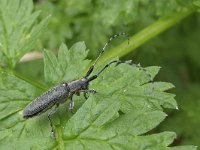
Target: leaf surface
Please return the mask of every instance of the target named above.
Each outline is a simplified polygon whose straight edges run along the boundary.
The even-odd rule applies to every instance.
[[[11,68],[14,68],[16,64],[25,53],[31,50],[33,47],[39,36],[43,30],[44,30],[48,23],[49,17],[48,17],[42,21],[40,23],[36,24],[37,19],[40,13],[39,11],[35,12],[32,12],[33,8],[33,4],[32,1],[28,0],[13,0],[15,1],[9,0],[0,0],[0,59],[1,57],[0,63],[6,65],[7,65]]]
[[[126,64],[121,64],[117,66],[113,65],[103,72],[100,77],[90,83],[90,88],[94,88],[97,92],[96,94],[90,94],[88,100],[84,100],[83,96],[78,97],[74,95],[75,105],[75,113],[73,116],[68,110],[68,102],[62,105],[57,113],[53,117],[53,121],[56,131],[56,139],[51,138],[51,129],[47,117],[47,113],[43,113],[42,115],[26,120],[22,118],[22,111],[26,105],[41,94],[43,90],[15,76],[12,72],[1,70],[0,77],[0,89],[1,93],[0,98],[0,149],[89,149],[113,149],[158,150],[183,150],[185,149],[192,150],[197,148],[193,146],[168,147],[173,141],[175,137],[175,133],[169,132],[165,132],[149,135],[147,133],[157,126],[165,119],[166,115],[163,111],[163,108],[178,108],[173,94],[164,92],[174,86],[172,84],[163,82],[156,82],[150,83],[149,73],[153,77],[158,73],[159,67],[154,66],[146,68],[147,72]],[[45,64],[46,80],[48,79],[50,84],[60,82],[61,78],[66,81],[75,77],[79,77],[83,75],[84,69],[88,67],[89,60],[86,59],[87,53],[85,45],[81,42],[74,44],[69,51],[65,45],[61,46],[57,57],[51,52],[45,51],[44,62]],[[93,71],[96,72],[103,66],[100,66]],[[65,71],[70,65],[70,69],[67,73]],[[71,76],[74,69],[76,73]],[[74,63],[68,63],[70,59]]]

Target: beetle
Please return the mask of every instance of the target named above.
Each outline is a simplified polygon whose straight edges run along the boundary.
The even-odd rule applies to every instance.
[[[109,43],[115,38],[119,36],[125,36],[129,39],[129,35],[126,33],[118,33],[111,37],[102,49],[99,55],[94,62],[89,68],[85,76],[80,79],[67,83],[65,82],[61,83],[45,92],[40,96],[38,97],[26,106],[23,111],[23,118],[27,119],[38,115],[43,113],[55,106],[55,108],[51,110],[48,114],[48,118],[50,123],[51,128],[51,132],[55,138],[55,131],[52,123],[51,116],[57,111],[59,104],[61,104],[70,99],[70,103],[69,107],[70,111],[72,111],[74,106],[73,96],[74,94],[79,96],[81,94],[79,93],[84,93],[84,96],[87,100],[86,93],[95,93],[97,92],[93,89],[89,89],[89,83],[94,80],[109,66],[114,63],[122,63],[118,60],[116,60],[112,61],[103,67],[99,72],[94,75],[90,76],[93,71],[95,66],[99,59],[105,51]]]
[[[128,39],[128,44],[129,42],[129,35],[126,33],[118,33],[111,37],[102,49],[99,55],[94,62],[89,68],[85,76],[80,79],[76,80],[73,81],[68,83],[66,82],[61,83],[45,92],[40,96],[38,97],[26,106],[23,111],[23,118],[27,119],[36,116],[43,113],[55,106],[55,108],[51,110],[48,114],[48,119],[50,123],[51,128],[51,132],[55,138],[55,130],[53,126],[51,118],[53,114],[57,111],[59,104],[61,104],[70,99],[70,101],[69,110],[72,112],[74,106],[73,95],[78,95],[79,97],[80,93],[84,93],[84,97],[87,99],[86,93],[95,93],[97,92],[93,89],[89,89],[89,83],[97,78],[105,69],[111,65],[111,64],[116,63],[116,65],[123,63],[126,64],[131,65],[140,69],[140,70],[147,71],[144,67],[143,69],[140,65],[135,64],[130,61],[126,61],[124,62],[120,60],[114,60],[105,65],[99,72],[91,76],[90,76],[93,71],[95,66],[99,59],[105,51],[109,43],[115,38],[119,36],[126,36]],[[150,73],[148,75],[151,77]]]

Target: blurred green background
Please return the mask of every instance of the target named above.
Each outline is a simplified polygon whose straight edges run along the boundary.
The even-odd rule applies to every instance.
[[[69,47],[75,42],[84,40],[89,50],[89,59],[94,59],[109,37],[115,33],[122,32],[127,32],[132,36],[143,29],[161,18],[167,19],[175,14],[185,12],[196,4],[199,5],[200,3],[195,0],[142,0],[84,0],[35,0],[34,2],[36,10],[42,10],[40,17],[42,19],[50,14],[52,15],[48,28],[46,30],[39,40],[37,50],[41,51],[45,48],[56,52],[59,46],[62,42],[66,43]],[[168,110],[168,117],[159,127],[152,132],[166,131],[174,131],[179,135],[173,145],[188,144],[200,146],[200,87],[200,15],[197,10],[157,36],[146,42],[136,49],[127,55],[121,58],[122,60],[132,59],[134,63],[139,63],[144,67],[155,65],[157,66],[161,66],[162,68],[159,74],[156,78],[156,81],[164,81],[173,83],[177,87],[169,92],[177,94],[176,99],[179,105],[179,110],[174,111]],[[39,81],[43,79],[43,61],[39,59],[39,60],[30,61],[25,63],[20,63],[16,68],[23,74]],[[110,49],[120,43],[123,39],[114,41],[110,46]]]

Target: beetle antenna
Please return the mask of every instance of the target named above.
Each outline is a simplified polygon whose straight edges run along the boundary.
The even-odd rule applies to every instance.
[[[144,68],[139,65],[141,64],[136,64],[132,63],[131,59],[130,61],[128,61],[114,60],[112,61],[107,64],[97,73],[89,78],[88,81],[89,82],[97,78],[105,69],[111,65],[111,64],[116,63],[116,66],[120,64],[125,64],[132,65],[130,66],[136,67],[140,70],[143,70],[148,76],[150,80],[150,82],[153,82],[153,78],[149,72]]]
[[[117,37],[122,36],[126,36],[128,40],[128,45],[129,43],[129,34],[122,32],[124,33],[119,33],[112,36],[111,36],[102,49],[99,55],[94,62],[87,72],[84,78],[87,78],[92,72],[94,68],[94,67],[98,61],[99,59],[106,50],[107,47],[111,41]]]
[[[99,72],[92,76],[87,80],[89,82],[97,78],[99,75],[100,74],[108,67],[112,64],[114,63],[118,63],[117,64],[122,62],[119,60],[115,60],[113,61],[112,61],[104,66]]]
[[[128,45],[129,43],[129,35],[126,33],[119,33],[117,34],[116,34],[112,36],[111,36],[102,49],[99,55],[93,64],[93,66],[97,63],[99,59],[106,50],[107,47],[111,41],[117,37],[122,36],[126,36],[128,39]]]

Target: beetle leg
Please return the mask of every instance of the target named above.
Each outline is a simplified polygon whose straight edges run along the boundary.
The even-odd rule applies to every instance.
[[[50,123],[51,129],[51,131],[54,138],[55,136],[55,130],[53,126],[51,118],[53,114],[57,111],[59,104],[56,104],[56,107],[48,113],[48,118]]]
[[[75,94],[78,96],[80,96],[80,92],[78,90]]]
[[[84,94],[85,99],[87,100],[88,99],[87,94],[88,93],[94,93],[92,94],[96,93],[96,90],[92,89],[91,90],[89,89],[85,90],[79,90],[79,92],[83,92]]]
[[[96,93],[96,90],[92,89],[87,89],[89,90],[79,90],[79,92],[83,92],[84,94],[87,93],[94,93],[92,94]]]
[[[88,98],[87,93],[84,93],[84,96],[87,101]]]
[[[71,113],[75,113],[73,111],[74,106],[74,102],[72,98],[74,96],[71,96],[70,99],[69,109]]]

